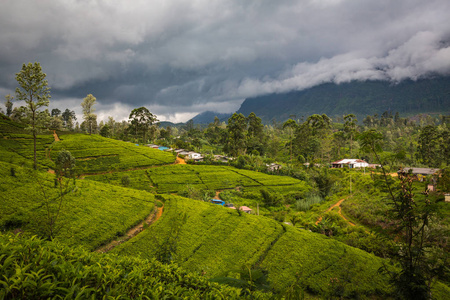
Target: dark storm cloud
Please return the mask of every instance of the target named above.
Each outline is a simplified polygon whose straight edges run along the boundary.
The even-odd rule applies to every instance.
[[[14,77],[24,62],[39,61],[47,74],[52,90],[52,107],[74,107],[78,112],[79,102],[90,92],[100,101],[97,110],[99,117],[110,115],[125,119],[132,108],[145,105],[162,119],[184,120],[204,110],[234,111],[246,97],[269,93],[303,89],[325,82],[346,82],[352,80],[380,79],[395,82],[408,78],[415,79],[433,74],[450,74],[450,21],[450,2],[446,0],[426,1],[407,0],[391,1],[312,0],[308,1],[208,1],[204,0],[190,1],[45,1],[6,0],[1,3],[0,20],[0,91],[3,95],[13,91],[16,85]]]

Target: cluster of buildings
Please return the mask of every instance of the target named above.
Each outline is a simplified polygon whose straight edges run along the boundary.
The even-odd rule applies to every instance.
[[[233,204],[229,203],[230,204],[226,204],[225,201],[218,199],[211,199],[210,202],[214,204],[219,205],[230,208],[231,209],[236,209]],[[239,209],[245,213],[246,213],[250,214],[252,211],[252,209],[246,206],[240,206]]]

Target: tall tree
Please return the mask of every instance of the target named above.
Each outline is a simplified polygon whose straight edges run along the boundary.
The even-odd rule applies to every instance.
[[[349,114],[344,116],[344,122],[345,120],[344,126],[344,130],[349,138],[350,138],[350,158],[352,158],[353,140],[353,139],[357,132],[357,123],[358,121],[355,115],[353,114]]]
[[[73,129],[73,122],[77,120],[75,112],[68,109],[67,109],[62,113],[62,117],[64,124],[65,127],[71,130]]]
[[[252,153],[255,154],[262,155],[265,150],[267,142],[265,136],[263,129],[265,128],[261,122],[261,118],[257,117],[255,113],[251,112],[247,118],[248,125],[247,134],[247,141],[246,141],[248,153]]]
[[[228,120],[227,130],[228,134],[228,138],[226,146],[227,151],[230,155],[235,156],[245,154],[246,148],[246,140],[245,135],[247,127],[246,117],[242,114],[234,113]]]
[[[57,108],[53,109],[51,111],[51,116],[53,117],[57,117],[61,115],[61,110]]]
[[[299,160],[303,161],[304,160],[309,161],[312,159],[317,158],[318,154],[323,158],[324,148],[322,145],[325,138],[328,134],[331,124],[331,119],[325,114],[321,115],[315,114],[308,117],[306,121],[297,127],[295,134],[294,145],[295,145],[294,150],[299,157]]]
[[[16,89],[16,100],[23,100],[26,104],[26,113],[28,117],[33,138],[34,148],[34,168],[37,169],[36,143],[39,121],[39,110],[41,107],[49,105],[50,91],[46,78],[46,74],[42,72],[42,69],[38,61],[33,64],[28,62],[28,65],[23,64],[22,69],[16,75],[16,79],[19,85]]]
[[[283,129],[287,129],[286,128],[289,130],[290,140],[290,161],[292,165],[292,148],[293,134],[294,130],[297,126],[297,124],[295,120],[289,119],[283,125]]]
[[[446,125],[438,126],[428,125],[423,127],[420,134],[418,142],[418,147],[416,156],[425,164],[432,167],[439,167],[443,163],[449,164],[450,162],[449,152],[450,148],[450,131]]]
[[[135,136],[137,139],[138,133],[142,134],[143,140],[146,143],[148,133],[150,128],[154,123],[158,121],[156,116],[151,113],[148,109],[144,107],[140,107],[132,110],[129,116],[129,119],[131,123],[130,129],[135,132]]]
[[[10,117],[13,111],[13,102],[14,97],[9,94],[5,96],[5,100],[6,114],[9,118]]]
[[[86,126],[89,133],[91,135],[93,130],[96,126],[97,116],[98,115],[94,114],[95,108],[93,107],[96,101],[96,99],[92,94],[88,94],[83,100],[82,104],[81,104],[83,111],[83,118],[85,121]]]
[[[226,130],[221,127],[221,124],[220,119],[216,116],[215,115],[214,122],[209,124],[207,129],[205,131],[205,136],[210,143],[213,144],[220,144],[225,131]]]

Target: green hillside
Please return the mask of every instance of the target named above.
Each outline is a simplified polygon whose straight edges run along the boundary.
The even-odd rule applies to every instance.
[[[179,193],[188,187],[205,190],[213,190],[232,189],[236,187],[252,187],[257,189],[263,187],[271,189],[283,188],[286,192],[294,190],[300,192],[306,191],[309,188],[305,182],[291,177],[271,175],[253,171],[238,169],[233,167],[225,166],[195,165],[169,165],[160,167],[130,172],[117,172],[109,174],[94,175],[85,177],[88,180],[92,180],[119,185],[121,184],[121,179],[125,176],[130,177],[130,187],[141,189],[152,190],[158,193]]]
[[[0,299],[269,299],[270,295],[256,292],[250,295],[241,290],[210,282],[203,277],[184,271],[174,265],[166,265],[153,260],[146,260],[130,257],[122,257],[88,252],[80,248],[70,248],[58,243],[0,234],[0,263],[2,277],[0,281]]]
[[[136,168],[141,168],[159,165],[169,164],[175,162],[174,154],[143,146],[137,146],[134,144],[102,137],[98,135],[72,134],[66,135],[60,135],[60,142],[53,143],[52,152],[64,149],[69,150],[77,160],[77,166],[83,174],[102,172],[107,172],[113,170],[126,170]]]
[[[280,123],[294,116],[299,119],[314,114],[326,114],[331,117],[352,113],[362,120],[366,115],[381,114],[385,111],[398,112],[403,115],[409,115],[421,113],[436,113],[445,114],[450,112],[450,77],[438,77],[430,79],[421,79],[416,81],[406,80],[397,84],[385,81],[355,81],[339,84],[327,83],[304,90],[286,93],[272,94],[245,99],[238,111],[246,116],[253,112],[265,122],[269,123],[274,119]]]
[[[153,211],[155,198],[153,194],[147,192],[90,181],[78,180],[74,183],[70,180],[70,192],[64,196],[61,212],[55,227],[59,229],[55,237],[69,245],[83,245],[88,249],[93,250],[105,243],[123,234],[130,228],[145,218]],[[47,214],[47,203],[50,207],[50,211],[54,215],[58,205],[57,198],[59,189],[55,187],[54,175],[49,173],[34,172],[30,169],[0,161],[0,201],[0,229],[6,230],[19,228],[23,231],[41,235],[48,221]],[[11,175],[11,169],[14,169],[14,176]]]
[[[38,135],[37,140],[37,157],[38,163],[42,169],[54,169],[54,159],[58,152],[63,149],[70,151],[73,156],[77,159],[77,172],[80,174],[106,172],[114,170],[127,170],[135,168],[142,168],[173,163],[175,160],[174,154],[143,146],[137,146],[134,144],[102,137],[98,135],[92,135],[58,132],[60,141],[55,141],[53,133],[47,130]],[[31,136],[24,125],[5,119],[0,119],[0,161],[23,165],[31,165],[33,156],[33,140]]]
[[[243,214],[240,217],[236,211],[228,208],[174,196],[165,196],[164,216],[148,230],[114,249],[114,253],[148,258],[157,257],[169,257],[180,266],[194,272],[205,274],[210,278],[238,277],[239,271],[246,268],[262,270],[272,288],[279,292],[286,290],[297,284],[310,293],[324,295],[336,293],[340,289],[344,290],[345,296],[386,295],[389,291],[387,278],[377,272],[383,263],[382,259],[323,236],[281,224],[265,217]],[[172,246],[166,241],[173,241],[173,247],[168,250],[165,248]],[[329,280],[337,278],[336,284]],[[181,221],[184,213],[186,221]]]
[[[10,120],[6,117],[2,118],[0,114],[0,161],[7,162],[24,166],[32,166],[33,162],[33,138],[26,129],[26,126]],[[54,141],[54,138],[49,131],[47,131],[37,136],[37,158],[40,167],[44,169],[49,168],[53,168],[54,164],[48,157],[49,149]]]

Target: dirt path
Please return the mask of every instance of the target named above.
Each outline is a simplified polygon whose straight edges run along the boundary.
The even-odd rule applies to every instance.
[[[60,140],[54,129],[53,132],[54,140],[57,141],[55,142],[60,141]],[[52,149],[50,148],[48,152],[47,156],[51,161],[51,153]],[[48,169],[48,173],[55,174],[55,171],[51,169]],[[46,149],[48,149],[47,147]]]
[[[347,221],[348,224],[352,226],[355,226],[355,224],[351,222],[346,218],[343,215],[341,211],[341,206],[342,202],[347,198],[345,198],[340,200],[339,201],[326,210],[326,212],[328,212],[335,208],[335,207],[339,207],[339,211],[338,212],[341,217],[346,221]],[[317,225],[321,222],[323,217],[321,215],[316,222],[315,224]]]
[[[105,245],[94,251],[103,253],[107,252],[111,250],[122,243],[126,242],[127,241],[133,237],[137,235],[142,231],[144,230],[144,224],[150,225],[157,221],[162,215],[164,207],[164,205],[161,207],[155,207],[155,209],[145,220],[129,230],[128,231],[124,236]]]
[[[185,160],[184,159],[177,156],[176,159],[175,164],[186,164]]]
[[[57,134],[56,135],[56,131],[54,129],[53,134],[55,141],[60,141],[60,140]]]

